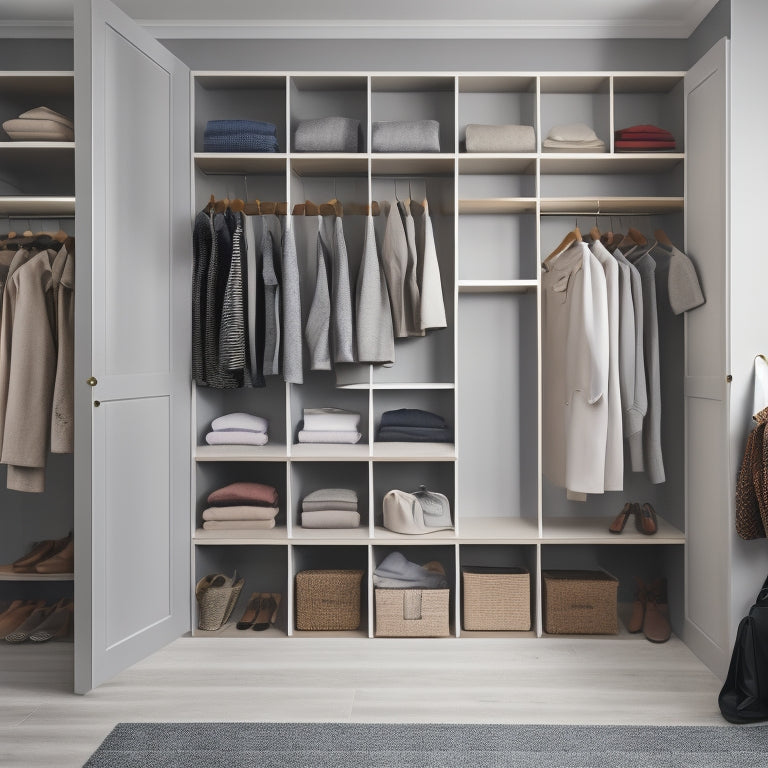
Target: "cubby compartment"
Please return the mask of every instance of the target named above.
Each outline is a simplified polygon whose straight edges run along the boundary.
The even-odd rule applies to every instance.
[[[466,125],[470,124],[493,125],[522,125],[536,127],[536,78],[524,76],[478,76],[459,76],[459,152],[465,152]],[[506,152],[517,152],[520,150],[512,149]]]
[[[286,77],[279,75],[230,74],[197,74],[194,79],[194,148],[196,153],[204,152],[204,133],[208,120],[232,120],[239,119],[268,122],[275,125],[279,152],[287,152],[286,117]]]
[[[209,574],[222,574],[231,577],[235,571],[245,580],[228,622],[218,631],[206,631],[198,629],[199,606],[196,600],[193,621],[193,636],[250,638],[283,637],[288,633],[288,558],[287,545],[239,545],[233,546],[211,545],[195,546],[195,584]],[[281,595],[275,623],[263,632],[250,629],[236,630],[236,624],[241,618],[253,593],[268,593]]]
[[[599,139],[606,143],[603,151],[607,152],[611,149],[610,82],[608,76],[592,75],[543,75],[540,79],[540,144],[544,152],[543,144],[552,128],[559,125],[582,123],[593,129]]]
[[[613,122],[615,131],[637,125],[653,125],[671,132],[675,138],[676,147],[673,151],[681,154],[685,151],[684,138],[684,81],[682,73],[670,75],[625,75],[613,77]],[[648,152],[648,149],[639,149],[632,152]]]
[[[532,294],[462,295],[460,299],[459,328],[459,344],[464,356],[459,371],[459,413],[458,436],[462,449],[459,470],[459,503],[461,537],[529,537],[537,534],[537,415],[538,407],[536,295]],[[491,327],[495,329],[498,347],[475,343]]]
[[[508,545],[480,544],[476,545],[462,544],[459,549],[460,564],[458,577],[460,581],[462,629],[461,636],[470,638],[495,636],[536,637],[536,585],[538,562],[536,545]],[[463,569],[473,567],[501,569],[526,569],[528,578],[527,594],[530,624],[526,629],[506,630],[466,629],[465,613],[467,606],[467,600],[478,600],[482,606],[475,604],[473,616],[477,616],[479,611],[486,612],[490,621],[495,606],[504,613],[504,621],[509,620],[510,601],[519,607],[523,600],[521,580],[518,573],[513,583],[500,584],[492,577],[488,586],[483,584],[482,578],[472,584],[472,588],[467,589],[463,575]],[[518,622],[523,620],[521,613],[516,611]],[[513,590],[514,595],[507,594]]]
[[[594,544],[568,545],[544,544],[541,548],[541,570],[603,570],[618,579],[619,635],[626,638],[633,637],[627,633],[626,626],[637,589],[637,578],[647,584],[661,578],[666,579],[672,630],[677,634],[681,631],[684,618],[683,559],[683,546],[649,546],[637,545],[617,546]],[[546,635],[553,638],[558,635]]]
[[[454,388],[446,389],[441,388],[435,389],[374,389],[373,400],[373,425],[374,457],[378,448],[386,450],[387,446],[399,446],[401,451],[407,456],[410,448],[415,452],[420,450],[420,446],[433,445],[437,447],[453,448],[453,442],[430,443],[403,441],[393,442],[377,441],[377,437],[383,412],[404,409],[418,409],[430,412],[441,417],[455,437],[454,406]]]
[[[291,545],[292,554],[294,602],[293,635],[300,637],[335,636],[352,637],[368,637],[368,615],[369,555],[367,545],[328,545],[324,546],[310,545]],[[295,607],[296,603],[296,576],[299,572],[308,570],[358,570],[363,572],[360,584],[360,626],[354,630],[332,631],[304,631],[296,629]],[[333,609],[332,596],[326,602],[329,610]]]
[[[394,539],[405,544],[416,544],[434,539],[455,538],[454,530],[437,530],[433,532],[421,534],[401,534],[386,529],[383,524],[383,499],[390,490],[398,490],[408,493],[419,491],[423,485],[429,491],[443,494],[448,500],[454,528],[457,523],[457,512],[455,500],[455,470],[452,462],[421,461],[382,461],[373,463],[373,496],[371,510],[374,526],[374,537],[378,539]]]
[[[371,122],[435,120],[439,123],[440,153],[455,153],[455,79],[451,76],[411,76],[405,73],[400,75],[372,75],[371,80]]]
[[[293,463],[291,472],[292,496],[292,536],[296,539],[353,539],[368,538],[370,501],[369,490],[369,464],[364,462],[353,463],[339,462],[325,462],[317,463],[309,462]],[[302,503],[305,497],[315,491],[332,488],[353,490],[357,493],[358,501],[357,511],[360,518],[360,525],[355,528],[302,528]]]
[[[646,205],[637,198],[676,198],[675,206],[682,209],[683,190],[683,167],[681,163],[657,173],[630,172],[618,174],[608,163],[599,162],[593,166],[588,165],[584,159],[568,160],[555,158],[554,164],[542,157],[541,198],[560,199],[562,210],[574,210],[569,200],[588,199],[591,204],[590,211],[615,211],[613,199],[625,197],[629,212],[641,210]],[[546,213],[544,202],[542,208]]]
[[[363,390],[341,390],[336,387],[336,380],[333,371],[305,371],[303,385],[291,385],[291,407],[292,443],[291,452],[293,460],[362,460],[367,461],[369,453],[369,393]],[[299,443],[298,437],[304,409],[328,407],[338,408],[360,414],[358,431],[363,437],[356,443]]]
[[[291,151],[295,152],[294,138],[297,127],[302,121],[333,117],[342,117],[357,120],[360,125],[359,143],[357,153],[367,152],[367,80],[366,76],[342,75],[292,76],[290,82],[291,136]]]
[[[203,387],[195,387],[196,425],[196,457],[200,460],[270,457],[280,458],[286,456],[286,386],[280,376],[269,376],[265,388],[246,388],[231,390],[222,390]],[[265,446],[238,445],[207,445],[205,438],[210,430],[213,419],[227,414],[240,412],[257,415],[269,419],[268,442]]]
[[[196,477],[196,500],[195,537],[200,540],[219,539],[240,539],[285,538],[287,534],[287,521],[289,514],[290,497],[288,492],[286,463],[281,461],[269,462],[223,462],[202,462],[198,465]],[[240,482],[258,483],[272,486],[277,490],[279,511],[275,521],[275,527],[271,529],[244,530],[236,529],[203,530],[202,512],[210,506],[207,500],[212,492],[231,484]]]

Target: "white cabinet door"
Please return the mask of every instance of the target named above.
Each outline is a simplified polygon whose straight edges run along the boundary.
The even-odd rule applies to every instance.
[[[729,269],[728,193],[728,40],[720,40],[685,76],[686,141],[686,250],[696,264],[707,303],[685,315],[686,529],[686,615],[685,640],[714,671],[724,673],[730,651],[730,602],[731,479],[728,419],[728,376],[730,364],[728,333]]]
[[[190,290],[191,286],[189,72],[177,59],[106,0],[84,0],[75,9],[77,255],[76,324],[76,437],[75,524],[76,562],[75,689],[82,694],[189,630],[190,536]],[[91,375],[98,381],[92,388],[85,383]]]

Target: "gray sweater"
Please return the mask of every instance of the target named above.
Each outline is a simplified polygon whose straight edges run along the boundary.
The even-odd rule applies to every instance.
[[[317,234],[316,257],[317,262],[316,281],[313,298],[305,328],[305,336],[310,356],[310,365],[312,370],[331,370],[331,364],[329,336],[331,312],[331,305],[326,262],[327,249],[324,243],[319,229]],[[323,219],[319,217],[319,228]]]
[[[354,363],[354,347],[352,303],[347,249],[341,218],[336,217],[334,223],[332,263],[332,336],[334,359],[335,363]]]
[[[283,331],[282,335],[283,343],[283,375],[286,382],[297,384],[303,383],[303,351],[301,317],[301,305],[300,282],[297,252],[293,228],[285,230],[283,246],[282,285]]]

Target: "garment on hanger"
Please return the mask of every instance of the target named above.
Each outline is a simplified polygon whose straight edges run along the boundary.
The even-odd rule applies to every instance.
[[[332,321],[332,342],[333,358],[335,363],[350,363],[355,362],[354,351],[354,336],[352,303],[347,248],[343,230],[342,220],[340,216],[335,216],[333,224],[333,248],[331,254],[332,268],[331,281]]]
[[[194,381],[199,385],[206,385],[204,344],[206,323],[206,295],[207,279],[212,247],[212,215],[202,210],[196,215],[193,227],[193,271],[192,294],[192,373]]]
[[[316,241],[316,275],[313,299],[307,319],[305,330],[305,337],[309,349],[311,370],[331,370],[330,335],[331,303],[327,271],[327,248],[321,235],[322,217],[318,217],[318,231]]]
[[[429,212],[428,200],[424,199],[420,204],[412,201],[410,206],[416,226],[416,235],[417,249],[420,256],[418,263],[419,270],[418,277],[418,282],[420,289],[420,327],[422,331],[447,327],[445,308],[443,297],[442,284],[432,222]]]
[[[243,274],[243,228],[242,213],[236,212],[233,216],[235,226],[232,238],[232,252],[219,325],[219,358],[221,367],[226,371],[242,376],[245,372],[248,360],[247,350],[248,346],[245,323],[246,311],[245,306]]]
[[[403,222],[396,203],[383,202],[382,211],[387,218],[386,226],[382,244],[382,262],[390,300],[394,334],[395,338],[403,338],[408,336],[408,328],[406,312],[405,284],[408,261],[408,245]]]
[[[619,366],[620,320],[619,297],[619,266],[617,261],[597,239],[590,244],[590,249],[602,266],[606,280],[609,342],[609,368],[607,402],[607,429],[604,486],[606,491],[623,491],[624,456],[623,443],[623,433]]]
[[[608,394],[610,349],[606,279],[602,266],[584,242],[574,243],[552,263],[543,265],[542,284],[542,306],[543,388],[544,472],[551,483],[575,493],[603,493],[605,486],[606,444],[608,420]]]
[[[286,382],[296,384],[303,384],[303,349],[301,319],[301,293],[297,251],[294,236],[293,227],[286,228],[283,239],[283,250],[282,275],[283,279],[282,294],[282,303],[283,375]]]
[[[407,255],[404,292],[406,329],[408,336],[424,336],[425,334],[421,327],[421,299],[418,279],[419,271],[418,254],[416,244],[415,224],[410,208],[411,200],[397,202],[397,207],[403,220],[403,226],[405,231],[407,248]]]
[[[633,398],[628,409],[624,403],[624,436],[628,441],[632,472],[642,472],[644,468],[643,445],[643,421],[648,409],[648,398],[645,369],[644,336],[644,308],[642,279],[636,267],[628,261],[619,248],[612,253],[619,263],[628,268],[630,282],[634,320],[634,343],[626,348],[634,350],[634,375]],[[626,334],[623,334],[620,343],[627,344]]]
[[[395,359],[394,338],[391,308],[383,267],[379,259],[375,236],[373,217],[367,216],[363,254],[356,289],[356,329],[357,351],[359,361],[369,363],[394,363]]]
[[[282,233],[279,220],[275,214],[262,215],[262,268],[264,288],[264,303],[265,331],[263,375],[278,375],[280,371],[280,346],[281,330],[280,316],[281,310],[280,267],[282,260],[281,246],[282,240]]]
[[[653,245],[654,252],[661,251],[669,255],[668,286],[669,299],[672,310],[676,315],[689,311],[704,304],[705,300],[694,264],[688,256],[672,244],[668,245],[658,242]]]
[[[658,313],[656,294],[656,263],[650,254],[648,249],[642,252],[632,251],[626,256],[639,272],[642,283],[643,305],[643,346],[647,392],[647,410],[642,433],[642,446],[645,470],[649,480],[653,484],[663,483],[665,479],[661,441],[661,396],[659,346]]]
[[[75,304],[74,300],[75,280],[75,246],[73,238],[69,238],[61,248],[54,265],[54,273],[56,321],[55,325],[57,353],[53,398],[51,425],[51,453],[65,454],[74,452],[74,374]]]
[[[766,473],[768,450],[764,436],[768,415],[768,406],[753,416],[757,424],[748,436],[744,455],[737,479],[736,490],[736,505],[735,524],[738,535],[743,539],[749,540],[759,538],[765,538],[768,533],[768,477]]]

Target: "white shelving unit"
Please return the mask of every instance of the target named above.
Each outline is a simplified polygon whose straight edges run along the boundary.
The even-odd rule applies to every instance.
[[[365,366],[338,374],[306,372],[304,385],[288,385],[273,377],[265,389],[230,392],[196,388],[193,399],[193,431],[200,443],[213,417],[241,409],[270,417],[275,442],[261,448],[198,445],[194,449],[193,582],[212,570],[244,573],[247,583],[232,619],[237,619],[251,590],[283,592],[280,628],[264,634],[225,629],[216,636],[316,636],[294,630],[294,575],[305,567],[350,567],[349,562],[366,563],[361,631],[323,634],[347,637],[373,637],[373,592],[370,570],[388,552],[402,546],[417,560],[442,559],[450,578],[452,633],[465,638],[542,636],[540,572],[557,567],[604,568],[618,574],[629,602],[634,575],[651,566],[669,578],[675,625],[682,623],[684,585],[679,581],[686,543],[681,480],[660,488],[627,471],[625,490],[575,505],[542,478],[540,307],[540,262],[581,216],[583,232],[596,222],[618,231],[641,216],[645,232],[662,225],[674,239],[682,237],[684,198],[683,73],[324,73],[192,72],[194,199],[198,211],[214,193],[217,199],[241,189],[246,176],[251,199],[321,203],[330,198],[365,204],[400,197],[429,198],[437,244],[449,327],[396,345],[396,365],[386,368]],[[531,633],[482,633],[461,631],[461,566],[472,564],[522,564],[531,565],[534,621]],[[273,531],[202,531],[200,517],[208,492],[235,479],[272,483],[279,489],[281,512]],[[411,490],[422,483],[449,496],[456,529],[420,536],[400,536],[382,528],[381,500],[390,487]],[[206,121],[230,115],[247,102],[241,116],[275,122],[281,154],[202,153],[202,134]],[[301,497],[323,485],[355,488],[360,498],[361,528],[347,531],[309,531],[298,526]],[[397,407],[417,407],[441,413],[455,429],[456,444],[380,443],[374,439],[381,413]],[[291,148],[293,133],[300,120],[338,114],[362,121],[362,151],[349,154],[296,153]],[[439,154],[370,153],[371,122],[384,119],[437,119],[441,125]],[[303,407],[341,406],[361,413],[362,441],[356,445],[300,445],[294,439]],[[462,151],[467,123],[523,123],[536,127],[536,152],[473,154]],[[642,120],[668,128],[678,137],[679,151],[667,153],[614,153],[613,131]],[[558,154],[542,151],[542,143],[552,125],[579,120],[592,124],[609,151],[599,154]],[[618,536],[607,528],[626,500],[653,502],[660,514],[658,534],[644,537],[629,526]],[[301,264],[304,313],[311,297],[314,251],[301,219],[293,217]],[[344,219],[354,285],[362,246],[362,226]],[[671,462],[682,461],[682,424],[674,419],[664,426]],[[682,370],[665,371],[665,380],[682,387]],[[682,340],[682,327],[669,326],[669,338]],[[384,222],[380,216],[374,223],[380,238]]]

